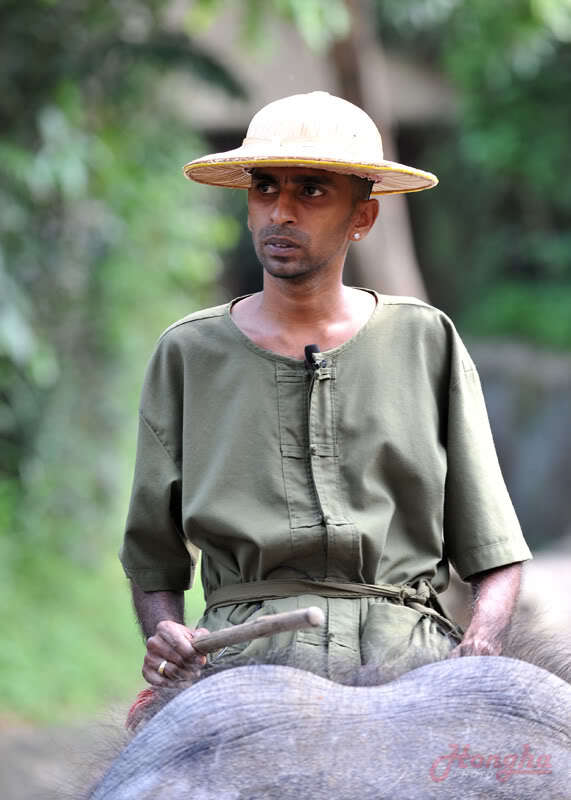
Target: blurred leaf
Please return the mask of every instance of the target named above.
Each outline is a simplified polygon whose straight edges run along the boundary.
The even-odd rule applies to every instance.
[[[309,47],[322,53],[335,41],[348,33],[351,22],[350,15],[344,0],[269,0],[241,0],[239,7],[242,37],[247,44],[268,49],[268,38],[272,38],[269,24],[274,20],[280,20],[293,24]],[[236,8],[236,4],[227,0],[203,0],[193,9],[188,17],[187,29],[190,33],[196,25],[199,30],[203,30],[213,23],[217,15],[226,8]]]
[[[276,0],[276,10],[282,13],[286,18],[290,18],[310,47],[318,51],[323,52],[337,39],[342,37],[348,33],[351,23],[349,12],[344,0]]]
[[[548,27],[555,37],[563,41],[571,41],[571,0],[531,0],[530,5],[538,21]]]
[[[225,0],[200,0],[202,1],[193,3],[186,13],[185,18],[185,28],[190,36],[201,33],[209,28],[215,20],[224,1]]]
[[[532,286],[527,283],[501,283],[489,290],[483,298],[475,301],[463,316],[462,323],[467,331],[486,336],[503,336],[508,335],[532,342],[548,343],[552,347],[567,350],[571,349],[571,289],[570,285],[548,286]]]

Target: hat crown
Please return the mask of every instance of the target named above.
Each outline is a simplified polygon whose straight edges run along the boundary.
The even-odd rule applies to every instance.
[[[348,160],[373,163],[384,160],[381,136],[373,120],[361,109],[354,104],[323,91],[290,96],[270,103],[255,114],[250,123],[242,146],[260,151],[260,147],[275,152],[276,148],[287,151],[319,150],[322,158],[343,152]]]

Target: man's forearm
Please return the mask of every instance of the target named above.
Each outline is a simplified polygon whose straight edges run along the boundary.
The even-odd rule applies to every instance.
[[[145,592],[138,587],[132,580],[131,587],[133,603],[144,638],[147,639],[154,634],[158,623],[163,620],[171,620],[184,625],[184,592],[171,592],[167,591]]]
[[[484,625],[497,630],[499,635],[503,632],[509,623],[518,597],[521,581],[522,563],[516,563],[488,572],[476,577],[473,582],[474,598],[474,607],[471,625],[480,626]]]
[[[516,563],[474,576],[472,581],[475,595],[475,599],[472,619],[459,646],[453,651],[452,655],[500,655],[502,648],[502,637],[511,619],[520,589],[522,564]]]

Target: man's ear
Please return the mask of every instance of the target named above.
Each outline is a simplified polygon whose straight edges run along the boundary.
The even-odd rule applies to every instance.
[[[368,233],[373,226],[379,214],[379,201],[375,198],[371,198],[365,201],[361,201],[357,210],[356,218],[352,226],[352,232],[359,234],[359,239],[363,239]]]

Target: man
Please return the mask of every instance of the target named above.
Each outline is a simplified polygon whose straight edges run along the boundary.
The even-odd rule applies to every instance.
[[[319,604],[328,618],[324,630],[283,634],[219,653],[221,662],[239,655],[264,661],[270,647],[284,648],[290,662],[333,677],[364,662],[384,662],[405,668],[411,657],[430,662],[450,655],[497,654],[517,596],[521,562],[530,557],[499,471],[476,370],[450,320],[438,310],[411,298],[390,297],[342,285],[342,270],[349,245],[366,237],[380,209],[374,195],[429,189],[438,182],[430,173],[384,160],[379,132],[363,110],[320,91],[273,102],[255,115],[240,149],[195,160],[184,167],[188,177],[208,184],[248,188],[248,224],[263,271],[263,291],[213,309],[197,312],[171,326],[160,339],[145,378],[134,486],[121,559],[132,586],[134,603],[148,645],[142,673],[149,683],[160,686],[194,678],[205,660],[192,649],[193,631],[184,626],[184,591],[190,585],[198,548],[202,553],[202,579],[207,606],[200,624],[214,630],[264,614]],[[477,589],[473,619],[460,642],[434,596],[447,585],[449,560]]]

